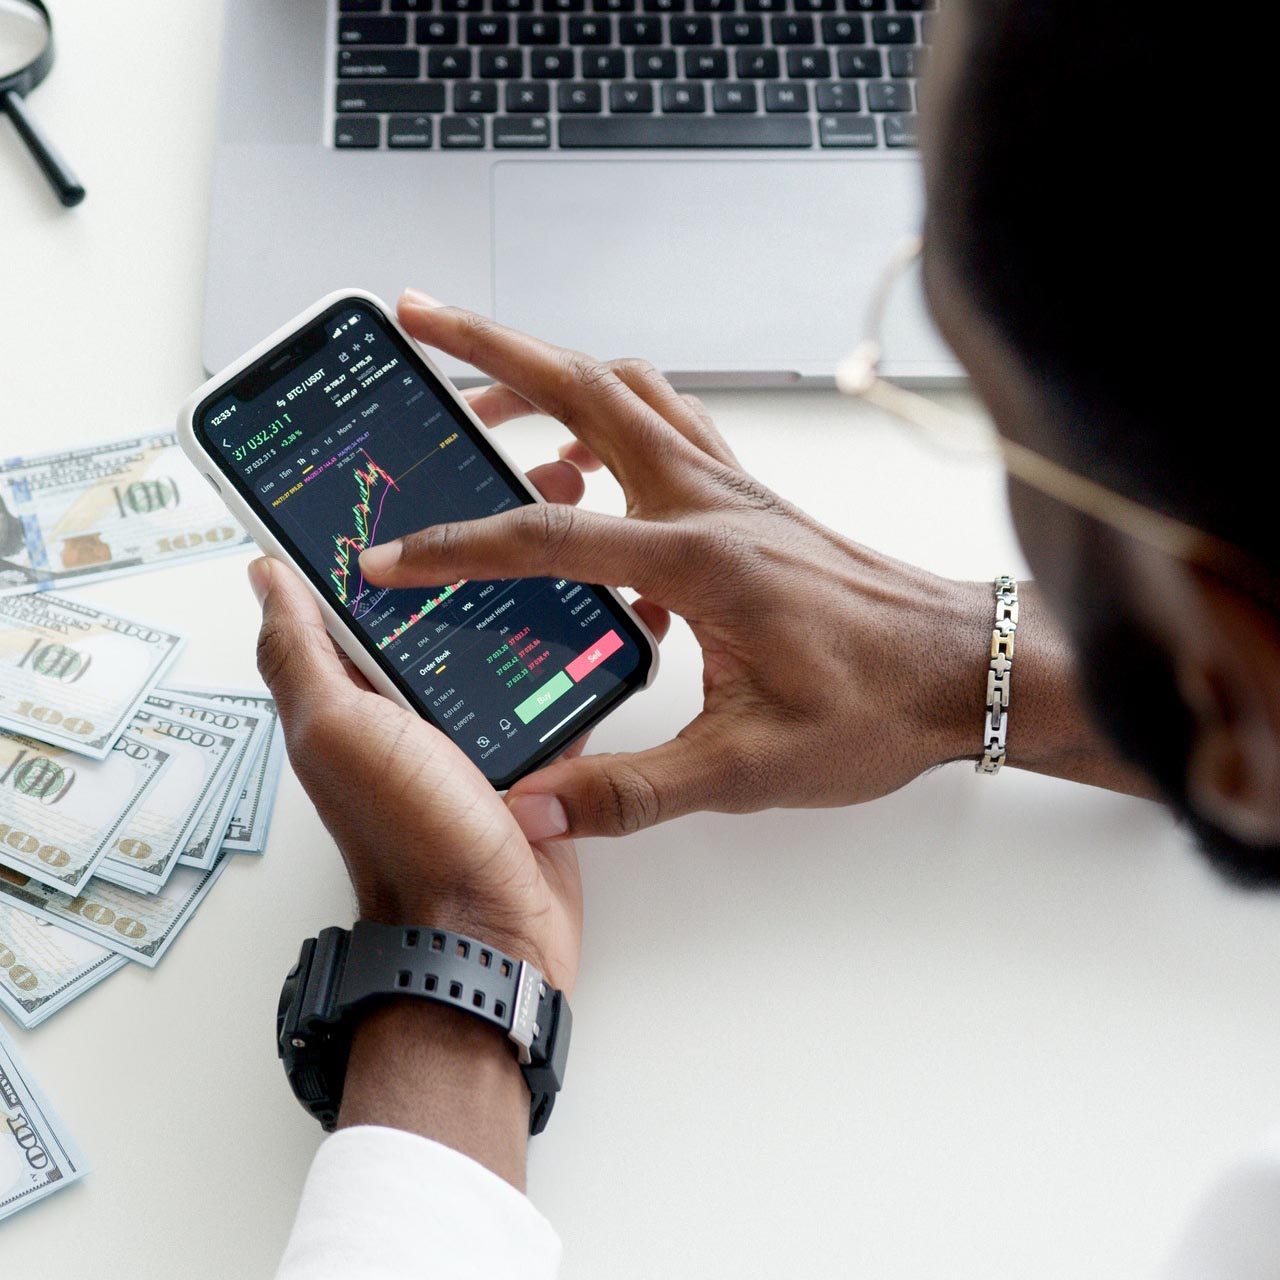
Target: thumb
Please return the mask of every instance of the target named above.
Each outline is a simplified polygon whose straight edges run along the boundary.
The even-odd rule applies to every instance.
[[[515,784],[506,797],[509,810],[530,841],[628,834],[698,810],[741,811],[751,808],[747,772],[728,743],[714,741],[715,735],[693,728],[702,722],[701,716],[674,739],[658,747],[639,753],[602,754],[574,759],[563,758]]]
[[[265,557],[252,561],[248,571],[251,586],[262,607],[262,621],[257,644],[257,667],[277,704],[283,723],[297,730],[299,723],[349,688],[349,682],[324,625],[317,605],[298,575],[283,562]]]

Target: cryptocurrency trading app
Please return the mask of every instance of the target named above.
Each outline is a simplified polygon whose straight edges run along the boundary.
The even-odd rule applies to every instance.
[[[326,318],[322,348],[249,400],[230,392],[204,410],[199,426],[205,441],[226,458],[254,505],[306,562],[312,577],[414,700],[493,780],[508,779],[555,749],[644,679],[648,659],[633,625],[608,596],[582,584],[557,579],[465,580],[414,590],[376,588],[362,578],[358,556],[367,547],[433,524],[490,516],[529,500],[511,483],[472,427],[441,397],[376,312],[358,304]]]

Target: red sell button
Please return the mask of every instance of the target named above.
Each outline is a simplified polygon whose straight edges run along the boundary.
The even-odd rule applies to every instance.
[[[616,632],[611,630],[594,645],[571,662],[565,669],[571,678],[576,682],[583,680],[591,671],[608,657],[622,647],[623,642]]]

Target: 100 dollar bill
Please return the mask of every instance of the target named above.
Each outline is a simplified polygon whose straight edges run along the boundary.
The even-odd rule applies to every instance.
[[[255,764],[266,747],[275,718],[274,706],[270,713],[257,707],[225,705],[201,694],[181,689],[160,688],[149,695],[145,705],[167,715],[184,718],[198,724],[232,733],[247,733],[246,738],[239,752],[224,808],[219,813],[208,838],[189,845],[180,858],[182,865],[206,870],[216,859],[231,826],[236,809],[253,774]]]
[[[0,864],[22,871],[52,887],[75,894],[83,887],[125,823],[154,787],[172,758],[164,746],[145,742],[128,734],[121,737],[105,760],[93,761],[0,729]]]
[[[182,852],[208,838],[214,824],[223,821],[232,801],[228,794],[244,734],[207,727],[182,718],[163,715],[147,704],[132,720],[129,732],[143,741],[155,743],[172,753],[173,763],[145,801],[135,810],[94,875],[140,892],[158,892],[176,868]]]
[[[86,1172],[85,1162],[41,1091],[18,1060],[11,1041],[0,1030],[0,1221],[44,1197],[72,1184]]]
[[[192,695],[208,701],[227,704],[267,718],[266,745],[259,753],[241,795],[222,843],[223,849],[261,854],[265,849],[285,754],[285,743],[275,703],[267,693],[250,690],[229,690],[186,684],[170,688],[167,692]]]
[[[0,725],[99,760],[106,757],[144,698],[181,649],[184,638],[175,633],[74,600],[41,593],[0,597]]]
[[[156,966],[234,855],[222,852],[209,870],[180,867],[158,894],[144,894],[121,888],[95,878],[76,896],[57,892],[24,875],[0,867],[0,900],[148,967]]]
[[[0,594],[81,584],[247,544],[249,538],[229,516],[221,501],[181,453],[173,433],[158,433],[45,454],[0,461]]]
[[[88,940],[25,913],[9,903],[0,901],[0,1007],[25,1028],[31,1029],[128,963],[128,959]]]

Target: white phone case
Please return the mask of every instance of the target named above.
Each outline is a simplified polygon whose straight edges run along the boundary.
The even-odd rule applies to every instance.
[[[265,553],[296,565],[295,557],[283,547],[232,484],[224,480],[219,459],[203,447],[194,430],[194,414],[199,405],[276,346],[282,345],[332,306],[346,299],[358,300],[378,310],[389,324],[402,336],[503,461],[514,480],[538,502],[545,501],[501,445],[415,339],[401,327],[393,311],[375,295],[362,289],[343,289],[324,296],[200,386],[181,407],[177,424],[178,441],[186,456],[215,487],[233,515]],[[377,691],[408,710],[416,710],[354,634],[344,617],[330,604],[305,573],[299,573],[318,605],[330,634]],[[651,632],[616,590],[603,588],[609,597],[631,620],[648,645],[651,659],[644,689],[650,686],[657,675],[659,648]]]

